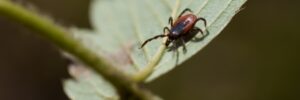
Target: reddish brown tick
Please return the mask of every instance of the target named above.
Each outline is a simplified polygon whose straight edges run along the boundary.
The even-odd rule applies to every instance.
[[[169,19],[169,24],[171,25],[171,29],[167,28],[169,27],[164,27],[163,31],[165,34],[167,30],[168,33],[166,34],[158,35],[146,40],[141,46],[140,48],[141,48],[147,44],[150,41],[154,39],[156,39],[160,37],[168,37],[168,38],[165,44],[167,46],[172,42],[173,42],[179,39],[184,43],[183,37],[192,32],[189,31],[195,30],[201,32],[202,35],[203,31],[199,28],[195,27],[195,25],[198,21],[202,20],[204,22],[205,28],[206,26],[206,22],[205,18],[199,17],[198,19],[196,15],[193,14],[192,15],[192,11],[188,8],[186,8],[186,9],[182,11],[175,22],[173,24],[173,19],[171,16]],[[191,12],[191,13],[187,14],[185,14],[187,12]],[[184,13],[185,15],[183,15]]]

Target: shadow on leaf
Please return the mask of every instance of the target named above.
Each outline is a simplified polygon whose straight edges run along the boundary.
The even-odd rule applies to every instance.
[[[199,42],[203,41],[203,39],[209,35],[209,31],[207,30],[205,30],[205,32],[206,34],[203,33],[200,29],[201,28],[195,27],[193,29],[180,39],[179,39],[175,41],[169,46],[168,51],[168,52],[173,51],[174,51],[174,53],[176,56],[176,65],[178,65],[179,57],[179,53],[178,48],[182,46],[183,48],[183,53],[186,54],[187,52],[186,46],[185,44],[190,41],[191,42]],[[195,36],[199,33],[203,34],[200,36],[202,37],[197,37]]]

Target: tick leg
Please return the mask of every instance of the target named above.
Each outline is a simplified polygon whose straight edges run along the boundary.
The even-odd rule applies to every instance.
[[[187,49],[186,48],[185,42],[183,38],[180,38],[180,40],[182,44],[183,48],[183,52],[186,53]]]
[[[201,18],[197,18],[196,23],[201,20],[204,22],[204,25],[206,29],[204,30],[207,32],[206,36],[207,34],[208,36],[209,32],[207,29],[207,22],[205,18],[199,17]],[[200,29],[201,34],[202,33],[203,33],[204,32]],[[201,32],[201,31],[202,31],[203,32]],[[204,34],[202,34],[202,35],[203,35]]]
[[[201,33],[201,35],[205,35],[204,34],[203,30],[197,27],[193,27],[195,28],[192,30],[194,30]]]
[[[197,18],[196,22],[194,23],[196,23],[201,20],[204,22],[205,28],[207,26],[207,22],[205,18],[199,17],[201,18]]]
[[[168,47],[168,45],[173,41],[169,39],[168,38],[165,44],[166,47]]]
[[[168,27],[164,27],[163,31],[165,34],[167,30],[168,33],[170,33],[170,29]]]
[[[200,31],[202,36],[200,37],[196,37],[192,40],[190,41],[197,42],[204,40],[203,39],[209,35],[209,31],[207,29],[205,34],[203,34],[203,32],[200,28],[194,27],[193,30],[198,33],[198,31],[199,33]]]
[[[160,37],[166,37],[168,35],[158,35],[153,37],[149,39],[148,39],[142,44],[140,48],[144,48],[142,47],[148,43],[148,42],[154,40],[152,39],[156,39]]]
[[[169,19],[169,23],[171,26],[172,28],[173,26],[173,18],[171,16]]]
[[[183,10],[180,14],[177,19],[181,17],[185,12],[192,12],[192,10],[188,8],[187,8]]]

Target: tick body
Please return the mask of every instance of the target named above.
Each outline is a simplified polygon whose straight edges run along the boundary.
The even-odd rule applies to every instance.
[[[169,38],[176,39],[177,39],[182,36],[188,33],[188,31],[190,31],[194,26],[196,22],[197,18],[196,16],[192,14],[190,14],[180,17],[179,18],[176,22],[171,25],[171,30],[169,32],[170,36],[169,34]]]
[[[202,20],[204,22],[205,28],[206,26],[206,21],[205,19],[201,17],[197,18],[197,16],[193,14],[191,10],[187,8],[183,11],[181,13],[178,17],[176,21],[173,24],[173,19],[171,16],[169,19],[169,24],[171,25],[171,29],[167,28],[169,27],[164,27],[163,33],[164,32],[165,34],[167,30],[167,34],[158,35],[146,40],[141,46],[141,48],[147,44],[150,41],[154,39],[156,39],[160,37],[168,37],[168,38],[165,44],[167,46],[171,43],[177,40],[181,40],[184,45],[184,42],[183,37],[189,34],[191,32],[189,31],[195,30],[201,32],[202,35],[203,31],[199,28],[195,27],[195,25],[198,21]],[[189,14],[185,14],[186,12],[190,12]]]

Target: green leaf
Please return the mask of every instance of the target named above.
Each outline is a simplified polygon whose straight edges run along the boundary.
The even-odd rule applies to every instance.
[[[64,90],[67,94],[71,100],[119,100],[119,98],[113,86],[111,86],[111,84],[106,82],[102,77],[98,75],[94,72],[84,67],[80,66],[76,66],[72,65],[69,70],[71,75],[74,77],[75,77],[76,80],[70,79],[66,80],[65,79],[63,83],[64,85]]]
[[[93,27],[93,30],[78,29],[73,30],[73,35],[85,45],[85,46],[98,54],[107,58],[121,70],[132,75],[137,75],[139,81],[146,79],[146,81],[150,81],[166,73],[178,65],[190,58],[202,49],[220,33],[230,21],[240,8],[247,0],[93,0],[90,11],[91,23]],[[162,39],[154,40],[149,43],[143,48],[139,49],[141,43],[147,39],[159,34],[163,34],[163,27],[168,26],[168,18],[171,16],[176,19],[179,13],[185,8],[189,8],[199,17],[204,17],[207,21],[207,27],[204,27],[203,22],[196,23],[196,26],[209,31],[209,34],[202,41],[194,42],[190,41],[186,43],[187,52],[183,53],[182,47],[178,48],[178,52],[169,52],[162,46],[163,44]],[[202,34],[197,34],[194,38],[201,38]]]
[[[91,4],[90,17],[93,30],[73,28],[71,31],[73,36],[86,47],[100,56],[104,56],[105,57],[120,70],[132,75],[137,75],[138,82],[147,78],[145,81],[150,81],[164,74],[194,55],[208,44],[214,38],[221,32],[239,10],[246,0],[93,0]],[[176,21],[176,17],[184,8],[191,8],[198,17],[204,17],[207,21],[207,27],[204,27],[202,22],[197,23],[196,26],[209,31],[209,33],[202,41],[194,42],[191,41],[186,43],[187,52],[183,53],[182,47],[178,48],[178,52],[169,52],[164,48],[162,40],[156,40],[149,42],[144,48],[139,49],[141,43],[147,39],[159,34],[163,34],[162,30],[164,26],[168,26],[168,19],[171,15]],[[72,74],[77,80],[68,80],[64,81],[64,88],[69,97],[76,100],[86,99],[93,100],[119,99],[113,86],[105,81],[100,75],[96,75],[91,70],[88,75],[84,74]],[[200,34],[196,34],[195,38],[199,38],[204,37]]]

